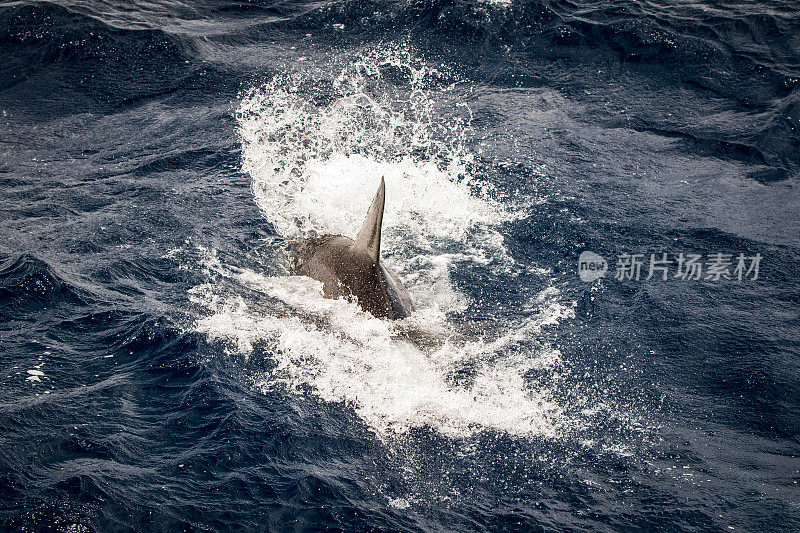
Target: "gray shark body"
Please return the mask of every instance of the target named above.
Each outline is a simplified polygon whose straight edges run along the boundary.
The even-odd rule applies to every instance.
[[[381,228],[385,199],[385,186],[383,178],[363,225],[355,240],[339,235],[326,235],[302,240],[296,247],[296,260],[299,273],[322,282],[324,297],[333,299],[342,298],[357,302],[363,310],[379,318],[399,319],[408,317],[414,309],[411,300],[399,279],[380,259]]]

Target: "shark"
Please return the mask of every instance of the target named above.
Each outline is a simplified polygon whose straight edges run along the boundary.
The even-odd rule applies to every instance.
[[[323,297],[334,299],[343,298],[356,303],[365,311],[378,318],[393,319],[407,318],[415,309],[404,286],[396,274],[380,260],[381,235],[385,198],[385,183],[382,177],[380,184],[361,228],[354,240],[346,236],[329,234],[302,239],[295,247],[295,259],[298,273],[323,283]]]

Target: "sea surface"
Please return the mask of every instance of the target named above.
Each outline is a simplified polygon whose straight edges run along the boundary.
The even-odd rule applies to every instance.
[[[217,1],[0,1],[0,531],[800,531],[800,5],[792,0],[415,0]],[[387,185],[382,258],[401,277],[417,307],[410,319],[377,320],[347,301],[322,299],[319,283],[294,275],[290,247],[302,235],[356,233],[382,176]],[[587,250],[604,259],[595,261],[590,282],[579,276],[578,257]],[[685,269],[691,256],[702,271]]]

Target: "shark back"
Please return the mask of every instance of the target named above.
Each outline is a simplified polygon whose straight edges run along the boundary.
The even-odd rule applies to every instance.
[[[364,222],[355,240],[339,235],[326,235],[303,240],[297,248],[298,273],[323,282],[323,295],[327,298],[344,298],[357,301],[361,308],[377,317],[395,319],[408,317],[413,310],[413,305],[407,292],[398,278],[380,259],[381,228],[385,201],[385,186],[383,178]]]

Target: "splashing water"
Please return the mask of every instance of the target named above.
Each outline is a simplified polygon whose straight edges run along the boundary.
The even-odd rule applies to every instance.
[[[413,427],[428,425],[448,436],[461,437],[489,428],[517,435],[555,436],[563,420],[562,410],[547,391],[530,390],[524,379],[525,372],[531,368],[551,370],[560,366],[560,354],[556,349],[537,347],[531,340],[546,325],[572,315],[572,309],[554,301],[555,290],[546,291],[541,296],[543,308],[519,327],[490,341],[483,339],[457,339],[453,328],[425,309],[404,321],[393,322],[375,318],[346,301],[323,299],[319,282],[303,277],[266,277],[247,269],[231,269],[214,260],[215,274],[287,305],[296,312],[292,315],[264,314],[240,297],[220,298],[213,283],[197,287],[192,292],[193,301],[210,309],[212,313],[198,322],[197,329],[213,340],[228,340],[239,353],[250,354],[257,343],[267,343],[278,364],[269,374],[257,380],[257,385],[265,391],[280,385],[295,389],[308,384],[323,400],[349,403],[367,424],[380,434],[405,432]],[[428,338],[440,339],[433,345],[421,345],[403,334],[410,330],[429,334]],[[472,370],[469,384],[453,382],[453,371],[465,365]]]
[[[505,249],[501,226],[519,216],[502,204],[492,187],[471,177],[474,158],[464,146],[469,129],[469,108],[447,104],[456,85],[441,71],[426,66],[405,50],[397,48],[373,52],[344,67],[334,81],[312,80],[304,73],[287,73],[244,93],[237,113],[243,150],[243,169],[251,176],[255,200],[265,216],[284,237],[297,238],[313,232],[356,235],[381,176],[386,180],[387,196],[382,247],[385,260],[399,273],[418,309],[410,319],[393,322],[376,319],[346,301],[323,299],[318,282],[302,277],[268,277],[221,263],[210,250],[204,268],[215,281],[192,289],[192,300],[208,312],[196,326],[211,339],[227,341],[240,353],[249,354],[261,342],[276,359],[277,367],[256,381],[260,388],[309,386],[320,398],[350,405],[377,434],[400,433],[425,424],[453,438],[491,429],[518,435],[556,436],[565,416],[549,390],[534,390],[524,379],[529,369],[555,369],[561,361],[559,352],[535,340],[542,326],[572,315],[572,306],[558,303],[558,291],[550,288],[538,295],[525,321],[491,335],[466,334],[446,316],[468,309],[470,299],[456,289],[450,277],[454,263],[480,265],[507,271],[515,265]],[[241,286],[269,301],[268,305],[224,290],[225,283]]]

